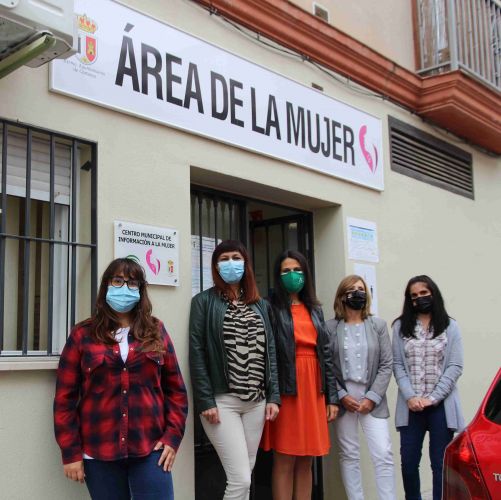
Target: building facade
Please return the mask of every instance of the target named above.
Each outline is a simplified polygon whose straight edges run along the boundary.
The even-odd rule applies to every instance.
[[[65,480],[52,427],[52,402],[58,356],[71,325],[90,315],[100,273],[122,248],[152,247],[147,263],[154,313],[168,326],[188,388],[188,317],[192,294],[210,285],[207,260],[216,242],[230,237],[242,239],[251,251],[261,294],[270,292],[270,263],[284,247],[303,250],[314,268],[317,291],[327,318],[333,317],[333,297],[341,277],[354,272],[365,274],[371,285],[378,315],[390,323],[401,311],[405,284],[412,275],[428,274],[440,285],[448,311],[460,324],[465,351],[465,370],[459,384],[466,421],[472,417],[499,364],[497,323],[492,315],[501,304],[496,292],[501,275],[498,256],[501,245],[501,154],[500,89],[501,19],[498,1],[474,0],[436,2],[443,10],[431,10],[431,2],[372,1],[239,0],[103,1],[77,0],[74,4],[80,41],[78,53],[71,59],[35,69],[21,68],[0,80],[2,230],[0,244],[0,426],[2,497],[7,500],[88,498],[85,487]],[[223,484],[220,468],[191,410],[174,471],[176,499],[215,499]],[[334,445],[330,455],[315,464],[315,498],[344,498]],[[258,462],[254,487],[255,499],[269,498],[269,463],[264,455]],[[375,498],[369,457],[364,449],[363,468],[367,498]],[[398,433],[393,432],[397,482],[401,494]],[[431,490],[431,473],[422,465],[423,489]],[[387,393],[391,409],[395,405],[397,389],[393,380]],[[166,246],[152,244],[155,229],[159,240],[173,242]],[[463,36],[464,25],[475,35],[471,40]]]

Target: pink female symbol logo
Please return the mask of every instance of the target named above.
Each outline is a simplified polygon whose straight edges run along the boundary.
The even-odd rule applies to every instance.
[[[155,275],[159,274],[160,268],[160,263],[159,259],[155,258],[153,259],[157,262],[156,263],[152,261],[152,254],[153,250],[149,249],[146,254],[146,262],[149,268],[153,273]]]
[[[362,153],[372,173],[375,173],[378,163],[378,152],[376,146],[372,144],[373,152],[373,157],[370,152],[367,148],[365,142],[365,137],[367,133],[367,126],[363,125],[359,131],[359,142]]]

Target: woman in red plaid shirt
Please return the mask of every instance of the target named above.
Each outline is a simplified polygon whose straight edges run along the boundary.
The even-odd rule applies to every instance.
[[[171,340],[162,322],[152,316],[152,306],[148,297],[144,272],[140,265],[130,259],[115,259],[103,274],[96,302],[95,314],[72,329],[60,358],[54,404],[54,419],[56,439],[61,449],[65,476],[75,481],[85,482],[93,500],[118,500],[173,499],[171,471],[178,448],[183,437],[187,412],[187,399],[185,387]]]

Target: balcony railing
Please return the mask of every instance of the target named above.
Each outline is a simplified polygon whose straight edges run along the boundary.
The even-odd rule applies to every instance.
[[[462,70],[501,92],[501,0],[416,0],[419,40],[419,60],[420,68],[417,73],[425,76],[458,70]]]

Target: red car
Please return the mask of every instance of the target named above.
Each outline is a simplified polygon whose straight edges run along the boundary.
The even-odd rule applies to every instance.
[[[443,500],[501,500],[501,369],[500,369],[490,387],[476,415],[470,424],[447,447],[444,460]]]

